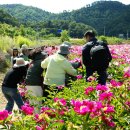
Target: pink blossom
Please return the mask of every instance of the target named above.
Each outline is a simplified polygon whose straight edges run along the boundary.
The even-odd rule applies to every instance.
[[[74,106],[81,106],[82,104],[82,102],[78,100],[73,100],[72,98],[71,103],[71,105]]]
[[[64,123],[64,120],[56,120],[56,122]]]
[[[39,119],[39,114],[35,114],[34,116],[34,120],[38,123],[40,123],[44,120],[43,119]]]
[[[85,115],[86,113],[90,112],[89,108],[86,106],[83,105],[79,107],[74,107],[74,111],[79,114],[81,115]]]
[[[95,112],[97,109],[97,105],[95,101],[90,101],[87,103],[88,109],[89,107],[90,112]]]
[[[129,78],[130,76],[130,68],[128,68],[126,72],[125,70],[124,76],[125,78]]]
[[[111,113],[115,112],[114,107],[115,106],[106,106],[108,107],[104,107],[103,109],[105,113]]]
[[[0,121],[3,120],[7,119],[7,118],[9,114],[7,110],[2,110],[4,111],[0,111]]]
[[[113,122],[111,117],[108,117],[102,116],[102,121],[103,119],[104,123],[111,127],[115,127],[115,123]]]
[[[96,78],[92,76],[91,76],[86,79],[90,82],[96,80]]]
[[[57,86],[58,90],[62,90],[65,86],[63,85],[59,85],[61,86]]]
[[[77,75],[76,78],[78,79],[82,79],[83,78],[82,75]]]
[[[108,126],[113,127],[115,127],[115,123],[113,122],[108,122],[108,124],[107,122]]]
[[[54,98],[54,102],[59,102],[62,106],[66,106],[66,100],[62,98],[61,99],[57,98]]]
[[[45,113],[49,116],[51,117],[55,117],[56,116],[55,112],[57,112],[53,109],[48,107],[42,107],[41,109],[41,113]]]
[[[78,62],[81,63],[81,59],[79,58],[74,58],[76,59],[69,61],[72,63]]]
[[[96,103],[97,107],[97,110],[99,110],[103,107],[102,102],[97,101]]]
[[[85,90],[85,94],[88,95],[95,90],[95,88],[90,86],[91,87],[86,88]]]
[[[130,101],[126,101],[128,102],[124,103],[130,107]]]
[[[26,95],[27,91],[28,90],[24,87],[19,87],[18,89],[21,96],[24,97]]]
[[[34,111],[34,107],[32,107],[28,105],[23,105],[21,108],[22,111],[27,115],[32,115]]]
[[[105,91],[109,90],[108,89],[108,87],[107,86],[98,84],[96,87],[96,90]]]
[[[103,101],[104,100],[108,100],[108,101],[113,97],[113,93],[111,92],[103,92],[103,93],[99,95],[99,100]]]
[[[34,127],[37,129],[35,130],[44,130],[42,127],[38,126]]]
[[[74,111],[79,114],[82,115],[84,115],[88,113],[92,113],[97,111],[102,108],[102,103],[100,102],[90,101],[86,100],[80,101],[76,100],[78,101],[72,100],[71,103],[74,107]]]
[[[116,81],[117,80],[111,80],[110,82],[113,87],[118,87],[122,85],[121,83]]]

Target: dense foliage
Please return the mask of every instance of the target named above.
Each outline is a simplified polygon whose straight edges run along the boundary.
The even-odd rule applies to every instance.
[[[120,34],[124,34],[125,38],[126,37],[126,33],[130,30],[130,5],[125,5],[119,2],[113,1],[97,1],[99,2],[95,2],[91,5],[85,5],[87,6],[80,9],[69,12],[67,11],[62,12],[64,13],[55,14],[47,12],[37,8],[20,5],[15,4],[13,5],[0,5],[0,8],[5,10],[20,21],[22,23],[26,23],[27,25],[32,22],[35,23],[39,22],[55,20],[64,20],[75,21],[79,23],[83,23],[87,25],[89,25],[96,29],[99,35],[103,35],[105,29],[105,35],[112,36],[117,36]],[[55,24],[55,21],[51,22]]]
[[[108,70],[109,77],[108,78],[107,85],[105,86],[98,85],[96,80],[97,76],[96,72],[93,76],[89,77],[90,82],[86,83],[84,77],[81,75],[83,71],[81,67],[78,72],[77,80],[72,82],[71,87],[57,86],[59,92],[56,91],[54,86],[52,86],[49,92],[50,93],[49,98],[48,97],[42,106],[40,113],[34,113],[34,108],[40,108],[40,106],[30,105],[32,104],[27,103],[21,108],[21,112],[8,113],[6,110],[0,111],[0,124],[1,128],[11,130],[19,130],[23,129],[28,130],[87,130],[91,129],[93,130],[97,129],[102,130],[106,130],[110,129],[117,130],[121,129],[124,130],[128,130],[130,125],[130,114],[129,116],[130,108],[130,70],[129,66],[130,60],[130,56],[129,52],[130,46],[128,45],[117,45],[113,46],[109,46],[110,48],[113,59]],[[72,61],[70,62],[80,61],[80,59],[74,57],[81,57],[81,53],[82,47],[80,46],[73,46],[71,51],[72,53],[70,57]],[[35,100],[42,100],[41,98],[33,97],[29,91],[29,94],[24,86],[19,86],[19,90],[21,95]],[[53,48],[47,48],[49,54],[52,54]]]
[[[0,23],[5,23],[13,25],[13,26],[18,25],[18,22],[15,17],[14,17],[2,10],[0,10]]]

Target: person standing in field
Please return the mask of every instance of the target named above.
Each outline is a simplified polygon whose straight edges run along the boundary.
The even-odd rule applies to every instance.
[[[17,48],[13,48],[13,55],[11,57],[11,65],[13,66],[15,64],[16,60],[16,58],[20,57],[19,56],[19,52]]]
[[[32,60],[29,66],[27,73],[25,83],[26,81],[26,87],[29,93],[30,90],[30,93],[33,97],[38,98],[42,97],[43,95],[43,78],[42,74],[43,72],[43,68],[41,68],[41,63],[47,56],[47,54],[43,52],[41,52],[41,49],[37,50],[37,48],[33,50],[32,51],[32,52],[30,56],[28,57]],[[32,98],[33,99],[29,99],[30,104],[32,104],[36,105],[40,107],[41,107],[42,103],[42,101],[38,101]],[[35,111],[38,112],[39,112],[39,110],[37,106],[37,110],[35,107]]]
[[[28,47],[25,43],[23,46],[22,44],[21,50],[22,52],[19,57],[22,57],[25,61],[29,61],[28,54],[29,56],[29,52]]]
[[[10,69],[6,74],[2,84],[2,91],[7,101],[6,107],[5,109],[9,111],[7,112],[12,112],[14,106],[14,102],[16,102],[17,105],[20,110],[23,104],[24,105],[22,98],[17,88],[18,87],[17,85],[23,80],[26,75],[28,62],[24,61],[24,59],[22,58],[18,58],[17,57],[16,62],[13,67],[13,68]]]
[[[68,45],[61,45],[57,53],[48,57],[41,63],[41,67],[44,69],[46,69],[46,73],[44,79],[44,90],[49,89],[49,86],[54,85],[56,86],[65,85],[65,75],[68,74],[74,76],[78,75],[77,74],[77,70],[73,68],[71,64],[67,59],[69,54],[70,54],[69,47]],[[45,97],[49,94],[44,91],[44,95]]]
[[[84,37],[87,43],[84,46],[82,52],[82,57],[83,63],[86,68],[86,81],[88,81],[88,77],[93,75],[93,74],[96,70],[98,74],[99,75],[97,80],[99,84],[104,85],[106,84],[107,76],[107,69],[109,65],[109,63],[112,59],[112,57],[108,47],[106,43],[102,41],[98,41],[96,37],[95,38],[95,34],[94,31],[90,30],[88,31],[84,34]]]

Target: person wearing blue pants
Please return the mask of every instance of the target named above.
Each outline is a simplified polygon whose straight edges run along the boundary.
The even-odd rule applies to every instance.
[[[16,60],[16,64],[14,64],[13,68],[10,69],[6,74],[2,84],[2,91],[4,95],[7,100],[7,102],[5,110],[8,110],[8,112],[12,112],[14,105],[14,103],[15,101],[19,109],[21,109],[21,106],[24,105],[22,98],[17,88],[17,84],[21,82],[26,75],[27,69],[27,62],[25,62],[23,58],[17,58]]]

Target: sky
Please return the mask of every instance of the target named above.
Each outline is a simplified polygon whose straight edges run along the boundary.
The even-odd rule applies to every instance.
[[[90,4],[95,1],[98,1],[96,0],[0,0],[0,4],[22,4],[24,5],[37,7],[43,9],[43,10],[55,13],[59,13],[64,11],[65,10],[69,11],[73,10],[78,9],[85,6],[85,5]],[[130,4],[130,0],[117,0],[115,1],[119,1],[125,4]]]

